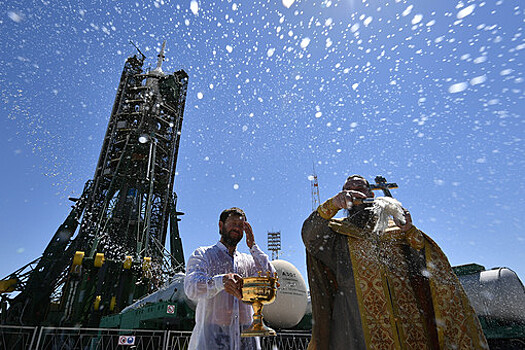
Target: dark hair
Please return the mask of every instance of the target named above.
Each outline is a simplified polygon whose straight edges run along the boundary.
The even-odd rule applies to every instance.
[[[370,187],[370,184],[366,178],[360,175],[356,174],[348,176],[345,182],[345,184],[352,179],[355,178],[363,179],[366,183],[367,186]],[[344,189],[344,184],[342,188]]]
[[[345,182],[346,182],[353,178],[360,178],[366,181],[367,185],[369,185],[369,184],[368,180],[364,177],[360,175],[356,174],[348,176]]]
[[[226,209],[221,212],[219,219],[219,221],[224,223],[228,217],[232,216],[233,215],[237,215],[243,217],[246,221],[246,216],[245,212],[241,209],[237,207],[231,207],[233,208]]]

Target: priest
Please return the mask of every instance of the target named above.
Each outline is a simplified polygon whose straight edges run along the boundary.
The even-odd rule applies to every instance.
[[[367,180],[360,175],[352,175],[346,180],[342,191],[319,206],[304,222],[301,236],[306,247],[308,276],[312,303],[313,321],[312,337],[308,350],[346,349],[358,350],[373,349],[469,349],[489,349],[479,321],[445,255],[433,240],[413,225],[410,213],[395,200],[389,197],[388,183],[376,180],[387,196],[373,200],[374,194]],[[346,210],[346,217],[339,219],[333,217],[342,209]]]

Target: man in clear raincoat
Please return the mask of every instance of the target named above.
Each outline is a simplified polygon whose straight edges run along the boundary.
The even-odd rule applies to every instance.
[[[186,295],[197,304],[195,320],[196,324],[190,340],[189,349],[226,349],[230,350],[245,349],[260,349],[258,338],[241,338],[240,333],[251,324],[253,311],[251,305],[242,302],[242,277],[256,276],[258,271],[276,273],[267,256],[254,242],[254,237],[252,229],[246,218],[245,212],[238,208],[225,209],[221,214],[219,222],[220,241],[216,245],[196,249],[190,257],[187,264],[184,288]],[[235,249],[243,236],[246,232],[246,243],[250,250],[250,254],[241,253]]]

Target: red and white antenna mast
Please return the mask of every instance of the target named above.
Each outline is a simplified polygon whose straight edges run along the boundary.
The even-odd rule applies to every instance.
[[[320,202],[320,198],[318,180],[315,169],[315,163],[313,163],[313,174],[310,178],[311,182],[311,186],[312,206],[312,211],[316,210],[319,205],[321,204]]]

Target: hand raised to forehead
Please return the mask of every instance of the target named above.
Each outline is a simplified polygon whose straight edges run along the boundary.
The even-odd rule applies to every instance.
[[[254,236],[252,228],[250,224],[246,221],[244,223],[244,229],[246,236],[246,241],[247,245],[250,249],[253,247],[254,243]]]

